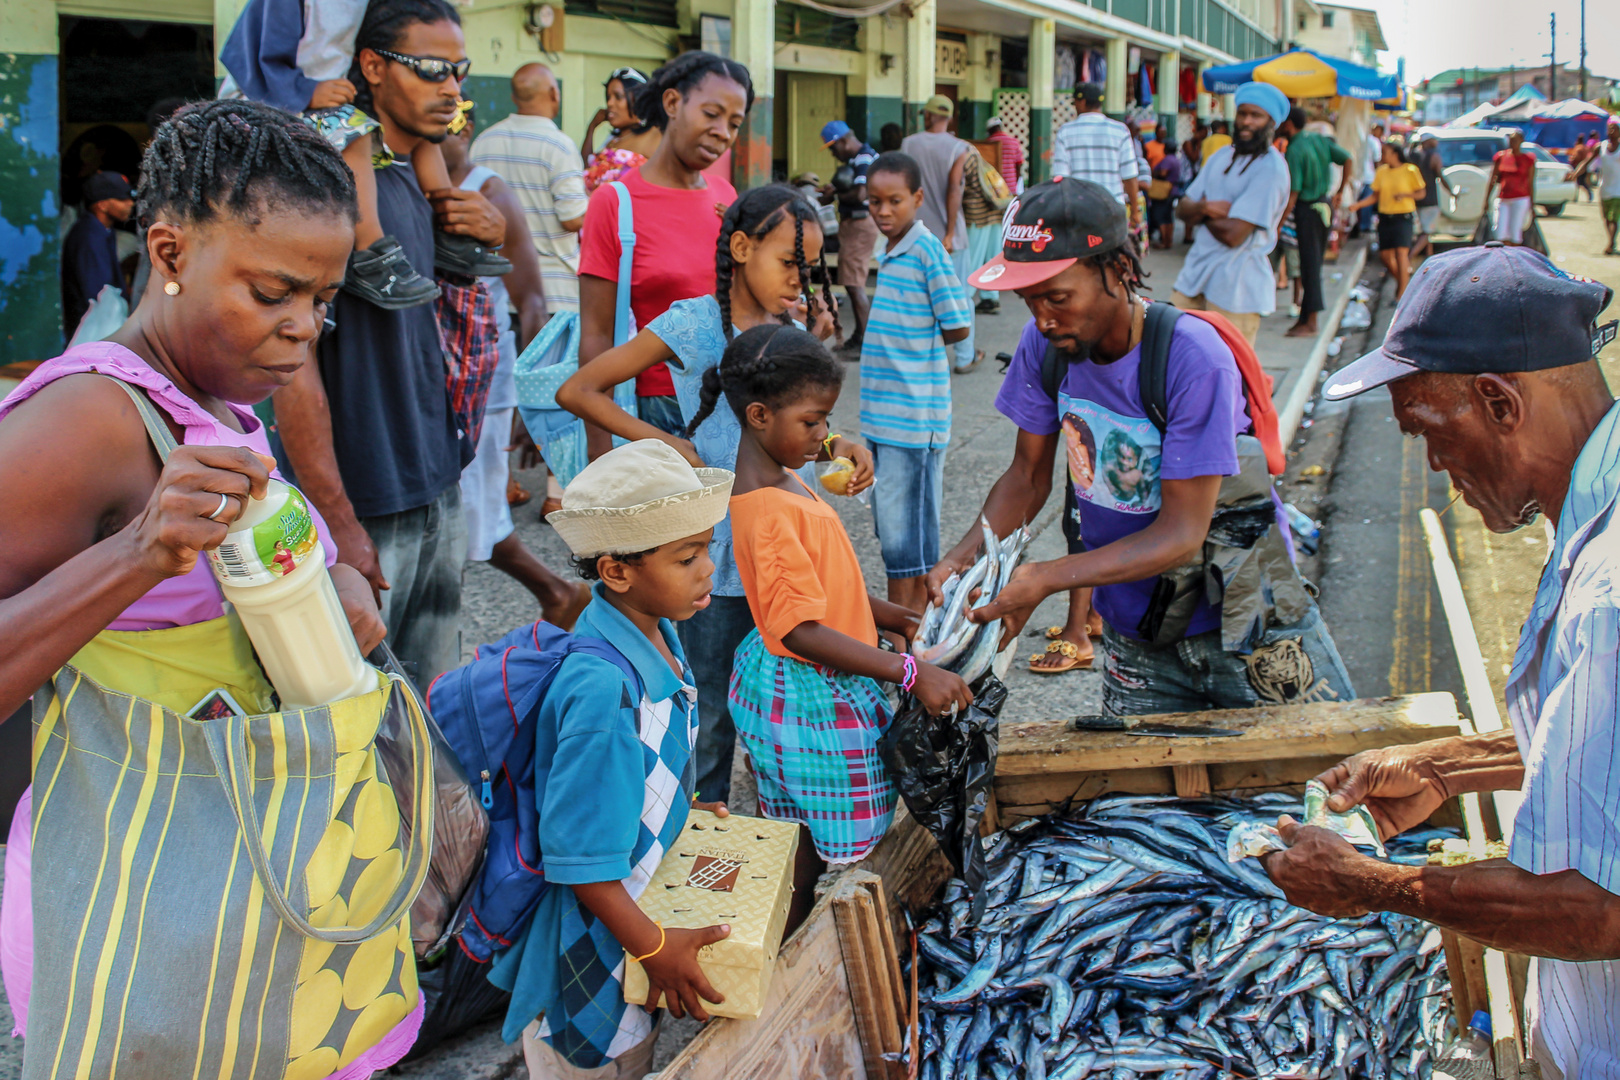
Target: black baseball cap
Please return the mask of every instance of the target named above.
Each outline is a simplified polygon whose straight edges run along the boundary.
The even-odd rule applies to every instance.
[[[1416,273],[1381,346],[1332,375],[1322,393],[1327,401],[1346,399],[1420,371],[1468,374],[1530,372],[1577,364],[1590,359],[1616,335],[1616,322],[1597,327],[1596,318],[1612,300],[1613,290],[1599,282],[1559,270],[1547,257],[1528,248],[1491,241],[1481,246],[1456,249],[1430,257]]]
[[[84,180],[81,188],[84,204],[90,205],[105,199],[133,199],[135,194],[128,180],[121,174],[110,171],[98,171]]]
[[[1012,201],[1003,219],[1003,252],[969,276],[968,284],[977,290],[1013,290],[1033,285],[1057,275],[1083,257],[1107,252],[1126,244],[1129,234],[1125,208],[1107,188],[1090,181],[1062,177],[1033,186]]]
[[[1089,106],[1096,106],[1102,103],[1104,96],[1104,89],[1102,85],[1097,83],[1084,83],[1075,88],[1075,96],[1083,101]]]

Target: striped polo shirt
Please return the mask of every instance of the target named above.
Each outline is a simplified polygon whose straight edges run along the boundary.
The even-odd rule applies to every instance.
[[[878,259],[878,275],[861,354],[861,431],[871,441],[913,448],[944,449],[949,442],[951,413],[950,370],[940,332],[972,326],[973,315],[967,291],[954,273],[953,264],[941,241],[919,220]]]
[[[489,126],[475,138],[469,155],[472,162],[492,169],[511,187],[524,210],[529,231],[539,258],[548,308],[552,311],[578,311],[579,234],[562,228],[561,222],[584,218],[588,202],[583,180],[583,162],[577,146],[549,117],[513,114]]]
[[[1549,875],[1572,869],[1609,893],[1620,894],[1620,633],[1620,521],[1615,520],[1620,494],[1620,405],[1612,406],[1576,459],[1550,551],[1530,613],[1522,629],[1504,697],[1524,765],[1521,799],[1510,833],[1510,861],[1533,875]],[[1563,1076],[1591,1080],[1620,1079],[1620,961],[1573,962],[1538,957],[1532,961],[1530,1016],[1543,1047]]]

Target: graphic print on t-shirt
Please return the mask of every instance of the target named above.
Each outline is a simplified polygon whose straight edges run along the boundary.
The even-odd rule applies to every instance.
[[[1059,392],[1059,408],[1070,478],[1080,503],[1128,514],[1152,514],[1160,508],[1159,476],[1161,456],[1161,434],[1148,418],[1123,416],[1096,403]]]

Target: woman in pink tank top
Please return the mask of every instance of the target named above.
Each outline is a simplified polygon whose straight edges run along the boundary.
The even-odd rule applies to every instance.
[[[274,466],[264,432],[249,407],[298,378],[304,378],[329,302],[344,278],[356,210],[352,175],[333,149],[298,118],[249,102],[219,101],[187,106],[157,132],[143,162],[138,210],[153,271],[131,318],[107,341],[77,347],[43,364],[0,404],[0,608],[0,718],[8,717],[103,630],[164,630],[220,619],[222,598],[200,552],[218,545],[250,496],[262,496]],[[29,795],[23,797],[8,848],[0,956],[19,1030],[25,1025],[32,953],[32,907],[28,887]],[[332,579],[363,654],[374,649],[385,633],[371,588],[357,570],[331,564]],[[423,1015],[419,1001],[413,1013],[332,1077],[363,1078],[400,1060],[414,1040]],[[135,404],[113,378],[138,387],[158,406],[180,446],[161,466]]]

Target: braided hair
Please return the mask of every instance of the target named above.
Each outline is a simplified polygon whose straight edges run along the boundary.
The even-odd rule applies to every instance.
[[[807,295],[813,295],[814,281],[804,255],[803,236],[806,221],[820,225],[816,210],[799,190],[783,184],[773,184],[748,190],[733,202],[724,215],[717,241],[715,261],[716,299],[720,308],[723,333],[728,342],[733,338],[731,292],[736,267],[730,248],[732,236],[739,231],[758,242],[791,215],[795,223],[795,240],[794,253],[802,287]],[[823,285],[823,298],[829,310],[833,309],[824,251],[818,255],[818,267]]]
[[[444,0],[370,0],[356,35],[348,78],[356,89],[355,108],[372,116],[376,115],[370,86],[363,76],[360,60],[361,50],[396,50],[409,26],[417,24],[429,24],[447,21],[460,25],[460,17],[454,6]]]
[[[143,230],[160,217],[191,223],[208,222],[223,213],[242,215],[261,207],[294,206],[303,211],[321,207],[356,221],[358,214],[354,176],[336,149],[302,118],[265,104],[244,100],[213,100],[184,105],[157,129],[143,156],[137,200],[139,224]]]
[[[746,97],[745,112],[750,111],[756,97],[748,68],[737,61],[707,52],[694,50],[681,54],[658,68],[633,93],[626,87],[633,113],[642,125],[666,130],[670,118],[663,105],[663,96],[667,90],[676,89],[683,100],[708,76],[715,75],[730,80],[744,89]]]
[[[1128,241],[1123,245],[1101,253],[1081,257],[1078,261],[1095,267],[1100,277],[1103,290],[1111,299],[1114,295],[1108,281],[1107,270],[1112,267],[1119,276],[1128,296],[1133,296],[1141,289],[1148,288],[1144,279],[1150,275],[1142,266],[1134,243]]]
[[[722,393],[741,423],[749,405],[758,401],[775,410],[796,399],[796,395],[807,388],[841,388],[844,370],[815,336],[794,327],[763,324],[743,332],[729,343],[719,364],[704,372],[699,408],[683,434],[688,440],[712,413]]]

